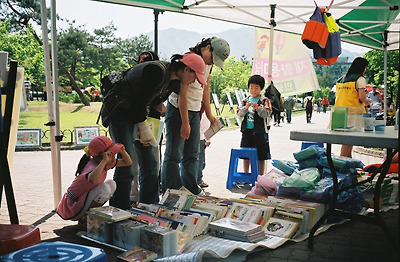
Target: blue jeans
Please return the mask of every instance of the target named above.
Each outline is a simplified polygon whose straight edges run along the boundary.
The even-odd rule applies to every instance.
[[[286,110],[286,112],[287,122],[290,123],[291,122],[292,110]]]
[[[198,166],[199,145],[200,137],[200,117],[198,112],[188,111],[189,122],[191,129],[189,139],[185,140],[180,136],[181,120],[179,109],[168,103],[165,119],[166,133],[166,145],[161,173],[162,191],[165,192],[168,188],[177,189],[181,188],[182,185],[194,194],[199,194],[201,190],[196,181]]]
[[[197,179],[197,184],[201,183],[203,180],[203,171],[206,165],[205,158],[205,148],[206,150],[205,142],[207,142],[203,139],[204,140],[200,140],[199,149],[199,159],[198,164],[199,164],[198,168]]]
[[[133,165],[126,167],[116,167],[113,179],[116,183],[116,187],[117,186],[112,198],[110,200],[110,205],[123,209],[128,209],[131,207],[130,200],[130,195],[132,183],[132,180],[134,180],[137,186],[138,171],[138,167],[137,160],[135,152],[133,135],[134,123],[125,119],[121,116],[118,116],[118,119],[113,120],[109,125],[109,129],[111,137],[114,143],[120,143],[124,145],[127,153],[129,154],[133,161]]]
[[[135,144],[140,170],[139,183],[140,187],[139,192],[139,202],[150,204],[157,204],[159,201],[159,187],[158,166],[158,162],[154,153],[154,147],[150,145],[151,146],[143,146],[140,141],[136,141]]]

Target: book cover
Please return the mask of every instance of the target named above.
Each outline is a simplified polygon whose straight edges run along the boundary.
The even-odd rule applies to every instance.
[[[211,125],[204,133],[204,136],[206,140],[210,140],[210,138],[214,135],[220,130],[224,127],[224,123],[222,119],[221,118],[219,118],[215,125]]]
[[[109,206],[105,206],[101,207],[92,208],[88,211],[93,214],[106,218],[112,221],[116,222],[128,219],[133,215],[129,212],[115,207]]]
[[[265,228],[266,235],[267,234],[277,236],[279,237],[290,238],[295,234],[299,226],[299,223],[283,219],[272,217],[267,221]]]
[[[160,202],[160,204],[171,207],[174,207],[178,209],[178,210],[182,210],[185,205],[186,202],[188,197],[188,193],[182,190],[171,189],[167,189],[167,190],[164,194]]]
[[[105,243],[112,244],[113,240],[113,224],[106,219],[105,218],[88,213],[87,220],[87,236],[91,238]]]
[[[132,219],[149,225],[159,225],[166,228],[170,227],[172,225],[167,220],[160,217],[155,217],[148,214],[142,213],[143,214],[137,213],[132,213],[133,215]]]
[[[159,119],[150,117],[147,117],[146,122],[147,122],[152,133],[158,144],[159,143],[160,143],[161,138],[164,126],[164,122]],[[133,134],[135,140],[140,140],[140,133],[139,133],[137,125],[134,126]]]
[[[178,232],[172,229],[159,226],[147,226],[142,228],[140,238],[140,245],[144,248],[157,253],[158,257],[164,257],[173,255],[177,254],[178,250]]]
[[[151,261],[157,258],[157,254],[153,252],[137,246],[136,246],[132,249],[127,251],[117,256],[117,258],[123,261],[134,262],[142,262]]]
[[[139,243],[140,237],[140,232],[141,228],[145,226],[145,224],[140,222],[131,220],[127,220],[114,223],[113,224],[113,245],[118,247],[123,248],[128,250],[134,248],[135,246],[139,246],[140,242]]]

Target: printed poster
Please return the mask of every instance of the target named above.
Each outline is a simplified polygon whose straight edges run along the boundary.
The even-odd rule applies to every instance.
[[[284,32],[274,31],[274,35],[272,67],[272,74],[271,78],[275,86],[280,92],[282,96],[288,96],[305,93],[311,91],[320,89],[318,83],[315,71],[307,48],[301,41],[301,36]],[[258,74],[268,80],[269,62],[270,29],[266,29],[256,28],[256,37],[254,53],[254,61],[252,70],[252,74]]]

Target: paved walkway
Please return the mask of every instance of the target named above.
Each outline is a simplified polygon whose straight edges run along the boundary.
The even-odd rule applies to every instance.
[[[20,224],[33,224],[40,227],[42,240],[51,241],[59,240],[94,246],[98,246],[74,235],[79,229],[74,222],[63,220],[54,213],[53,186],[51,170],[51,156],[49,151],[38,151],[34,152],[15,152],[12,168],[12,181]],[[315,251],[307,249],[307,241],[296,243],[287,242],[284,246],[274,250],[263,250],[248,255],[247,261],[369,261],[399,261],[397,257],[381,229],[375,226],[356,222],[351,222],[332,228],[315,238]],[[230,128],[217,133],[212,139],[210,147],[206,149],[206,167],[204,171],[204,180],[210,185],[205,191],[207,195],[222,197],[241,197],[250,190],[250,186],[229,190],[225,189],[231,147],[239,146],[241,134],[238,128]],[[291,124],[284,123],[279,127],[271,127],[270,138],[271,153],[273,159],[294,160],[292,153],[300,150],[302,142],[289,140],[289,135],[291,130],[319,128],[326,128],[330,117],[329,113],[314,113],[311,124],[306,124],[305,115],[294,116]],[[83,151],[78,149],[77,151],[62,151],[62,191],[64,192],[74,177],[75,170]],[[394,232],[398,232],[398,211],[390,211],[384,214],[384,218],[390,229]],[[0,223],[10,223],[4,193],[1,200]],[[362,160],[364,164],[379,163],[382,159],[366,155],[354,154],[354,158]],[[115,256],[121,252],[99,246],[105,249],[108,255],[109,261],[116,261]],[[334,144],[332,148],[333,153],[338,154],[340,146]],[[267,167],[268,171],[272,166],[269,162]],[[108,177],[112,177],[111,171]]]

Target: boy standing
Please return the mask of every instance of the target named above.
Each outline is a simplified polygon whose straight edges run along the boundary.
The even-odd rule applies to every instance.
[[[259,168],[259,174],[263,174],[265,167],[265,160],[271,159],[268,136],[268,125],[269,117],[272,111],[271,107],[270,100],[262,95],[261,92],[265,85],[265,81],[263,77],[259,75],[254,75],[249,78],[248,85],[250,96],[243,100],[240,106],[239,106],[237,115],[244,118],[243,119],[241,127],[242,137],[240,147],[253,147],[257,149]],[[244,172],[249,173],[249,159],[244,159]]]

